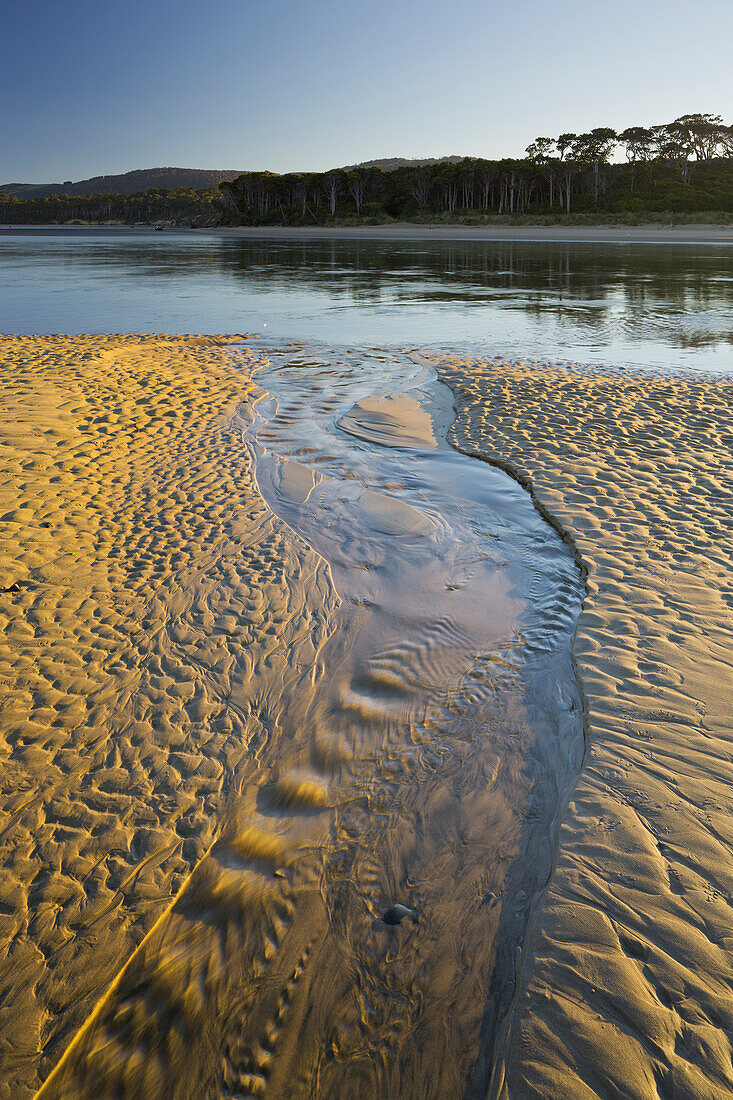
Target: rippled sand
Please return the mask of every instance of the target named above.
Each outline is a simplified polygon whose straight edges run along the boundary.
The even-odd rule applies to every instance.
[[[423,370],[423,389],[404,393],[415,367],[403,357],[283,349],[270,366],[261,352],[213,339],[85,337],[4,340],[4,645],[3,902],[3,1095],[79,1096],[437,1097],[486,1086],[496,1033],[512,1001],[522,943],[554,856],[560,810],[582,757],[582,720],[569,646],[582,591],[573,557],[517,486],[502,473],[457,454],[442,439],[451,395]]]
[[[231,790],[257,765],[284,684],[311,672],[336,599],[326,565],[271,514],[253,486],[250,460],[232,415],[248,384],[215,339],[101,337],[0,339],[3,400],[0,421],[3,530],[0,563],[0,667],[2,740],[0,886],[0,1095],[14,1099],[32,1094],[145,934],[151,929],[220,832]]]
[[[250,379],[261,363],[254,350],[232,353],[224,337],[0,337],[0,1096],[729,1096],[732,1086],[731,385],[594,374],[549,366],[441,360],[459,406],[453,439],[465,451],[510,465],[571,537],[589,573],[575,649],[588,706],[589,755],[566,813],[557,848],[557,817],[576,772],[577,731],[562,639],[569,638],[573,587],[497,587],[500,616],[538,616],[528,647],[517,632],[516,654],[495,648],[461,672],[459,649],[476,642],[441,618],[425,651],[433,688],[397,665],[398,637],[373,661],[368,599],[342,600],[326,560],[299,535],[299,518],[329,498],[328,454],[271,419],[266,494],[244,441],[262,391]],[[379,447],[436,449],[438,433],[422,407],[400,392],[354,403],[341,428]],[[378,539],[435,539],[445,528],[384,486],[337,491]],[[567,569],[544,525],[528,517],[525,535],[530,569]],[[383,567],[355,537],[335,555],[337,577]],[[417,913],[391,929],[377,919],[389,901],[405,900]],[[411,638],[399,661],[425,663]],[[476,564],[456,560],[464,587]]]
[[[588,570],[588,592],[574,648],[588,703],[590,751],[561,831],[559,861],[533,936],[504,1062],[495,1079],[496,1094],[507,1097],[649,1097],[704,1098],[733,1095],[733,556],[733,383],[638,377],[522,363],[445,360],[439,370],[457,394],[458,417],[452,438],[463,448],[509,465],[531,484],[538,500],[569,532]]]

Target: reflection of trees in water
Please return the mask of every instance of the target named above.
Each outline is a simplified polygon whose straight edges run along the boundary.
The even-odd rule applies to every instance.
[[[632,306],[669,303],[681,308],[730,306],[733,302],[733,270],[725,252],[682,247],[602,246],[504,242],[441,242],[418,244],[411,242],[252,242],[236,241],[220,254],[220,268],[250,279],[253,275],[280,282],[294,277],[301,284],[363,294],[367,289],[378,296],[386,287],[392,294],[400,289],[396,276],[407,282],[422,281],[421,296],[428,301],[433,294],[443,300],[447,289],[455,299],[471,299],[482,289],[563,296],[600,305],[610,299]]]
[[[358,304],[378,304],[385,300],[445,304],[494,303],[497,307],[523,311],[537,319],[549,314],[578,326],[599,329],[612,324],[632,332],[655,330],[683,348],[733,341],[733,329],[722,331],[700,327],[700,312],[729,310],[733,303],[733,275],[729,258],[723,250],[677,247],[488,242],[232,241],[218,255],[219,268],[245,280],[315,289],[351,299]]]
[[[724,331],[714,323],[705,327],[705,314],[727,312],[733,305],[733,271],[728,251],[714,247],[564,244],[560,243],[338,240],[155,239],[138,238],[125,240],[64,243],[63,257],[90,270],[107,266],[142,279],[205,279],[207,272],[257,290],[314,291],[357,305],[377,306],[387,303],[481,304],[519,311],[538,319],[549,317],[600,332],[606,325],[632,333],[664,334],[665,340],[683,348],[733,341],[733,325]]]

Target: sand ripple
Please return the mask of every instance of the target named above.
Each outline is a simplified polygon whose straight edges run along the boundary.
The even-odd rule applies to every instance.
[[[504,461],[530,479],[539,500],[569,531],[590,573],[575,651],[588,702],[590,745],[588,759],[563,826],[559,862],[536,930],[504,1062],[495,1075],[496,1094],[508,1097],[720,1097],[733,1095],[733,772],[731,700],[733,696],[733,474],[732,383],[641,378],[522,363],[445,360],[439,368],[457,394],[459,413],[454,436],[460,447]]]
[[[360,438],[383,445],[401,447],[416,447],[424,450],[435,448],[437,443],[431,418],[416,401],[407,395],[382,395],[374,397],[365,398],[355,404],[350,411],[340,419],[339,426]]]
[[[395,551],[396,593],[405,599],[370,621],[373,544],[333,532],[335,570],[363,556],[364,592],[339,605],[329,567],[259,497],[234,404],[251,385],[220,339],[84,337],[2,339],[0,1097],[28,1097],[68,1051],[42,1096],[482,1096],[495,1055],[492,1095],[510,1097],[717,1097],[733,1094],[733,429],[731,384],[603,374],[529,363],[441,361],[460,408],[454,440],[465,450],[509,464],[569,534],[588,572],[587,595],[574,650],[586,693],[590,750],[560,833],[559,860],[528,941],[518,950],[536,891],[550,875],[561,786],[578,762],[560,731],[578,726],[577,702],[556,651],[572,628],[578,596],[569,570],[551,587],[539,577],[558,553],[531,525],[520,531],[518,567],[532,615],[527,631],[501,646],[471,644],[471,628],[484,621],[484,605],[471,598],[477,565],[455,549],[450,580],[477,622],[442,614],[437,606],[427,627],[412,608]],[[275,495],[292,521],[329,498],[329,454],[318,450],[306,391],[261,432]],[[362,510],[376,534],[421,554],[438,536],[428,513],[395,500],[389,489],[342,489],[347,509]],[[398,408],[364,406],[358,438],[394,444]],[[416,912],[393,929],[377,920],[403,897]],[[289,420],[300,438],[296,453],[277,457]],[[526,959],[513,1012],[509,1013],[515,958]],[[323,385],[322,412],[337,416],[340,396]]]
[[[250,721],[238,739],[241,751],[221,787],[209,845],[78,1032],[39,1094],[39,1100],[66,1097],[334,1097],[436,1097],[485,1094],[495,1038],[512,1002],[528,922],[551,871],[561,808],[578,771],[583,749],[581,706],[570,660],[570,639],[582,592],[573,557],[518,487],[504,475],[447,448],[375,448],[334,428],[359,396],[390,378],[403,386],[411,364],[387,354],[364,365],[362,351],[325,353],[317,364],[296,348],[282,348],[276,365],[262,363],[248,397],[230,422],[242,436],[242,453],[256,456],[256,483],[273,512],[266,530],[279,539],[280,569],[257,559],[250,592],[232,615],[222,608],[201,624],[201,636],[222,635],[235,645],[241,631],[262,630],[272,648],[263,661],[230,677],[224,705]],[[439,424],[450,414],[450,394],[433,380],[419,402]],[[247,561],[258,534],[243,528],[238,552]],[[240,493],[247,505],[250,469],[243,456]],[[398,905],[411,917],[394,923],[381,919]],[[186,594],[162,591],[164,609]],[[257,631],[245,651],[257,654]],[[336,608],[331,573],[342,598]]]
[[[33,1093],[116,973],[176,894],[221,830],[227,798],[254,752],[270,735],[278,687],[313,665],[336,599],[326,568],[271,513],[253,488],[249,458],[230,415],[246,384],[215,339],[82,337],[0,339],[3,403],[0,426],[3,538],[0,559],[0,708],[1,712],[0,831],[0,1096],[16,1099]],[[251,858],[252,843],[234,839],[231,858]]]

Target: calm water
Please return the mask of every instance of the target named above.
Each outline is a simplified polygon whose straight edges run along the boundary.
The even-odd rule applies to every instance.
[[[472,347],[488,354],[725,372],[733,371],[733,250],[718,246],[471,242],[235,240],[187,233],[120,230],[72,236],[57,233],[0,235],[0,331],[15,333],[136,332],[247,332],[276,337],[318,339],[334,344],[428,345]]]

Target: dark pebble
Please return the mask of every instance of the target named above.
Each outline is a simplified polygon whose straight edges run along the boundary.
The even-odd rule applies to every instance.
[[[399,903],[397,903],[388,909],[383,915],[381,919],[384,924],[392,926],[399,925],[405,917],[409,917],[414,921],[417,916],[415,911]]]

